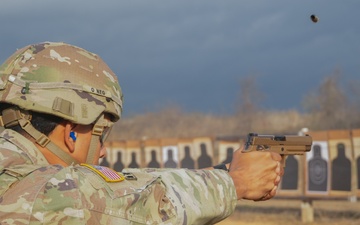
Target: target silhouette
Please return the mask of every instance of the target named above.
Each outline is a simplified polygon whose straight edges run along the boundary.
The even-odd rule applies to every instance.
[[[322,149],[322,148],[320,144],[317,144],[313,145],[313,154],[311,158],[308,162],[308,190],[311,191],[319,191],[326,192],[328,189],[328,164],[327,159],[326,161],[322,155]],[[324,151],[328,151],[325,149],[323,149]]]

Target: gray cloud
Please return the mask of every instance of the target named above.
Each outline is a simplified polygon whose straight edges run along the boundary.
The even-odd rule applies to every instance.
[[[310,0],[295,1],[275,0],[240,1],[190,0],[173,1],[163,0],[115,0],[109,1],[79,0],[75,1],[21,0],[4,0],[0,9],[1,42],[0,60],[3,61],[16,49],[31,43],[46,41],[62,41],[74,44],[99,54],[118,75],[125,94],[125,112],[138,112],[148,109],[153,109],[169,102],[175,102],[190,111],[219,112],[232,112],[239,86],[238,82],[241,77],[257,74],[259,86],[267,97],[264,107],[284,109],[299,107],[300,101],[305,93],[318,85],[323,77],[332,73],[335,68],[341,68],[347,80],[357,79],[360,32],[357,28],[359,19],[358,12],[360,2],[353,0],[344,1]],[[315,24],[311,22],[309,16],[314,13],[319,16],[320,21]]]

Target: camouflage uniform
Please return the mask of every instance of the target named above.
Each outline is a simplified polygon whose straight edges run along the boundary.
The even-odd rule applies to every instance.
[[[103,138],[105,128],[110,126],[102,117],[104,113],[113,114],[114,122],[120,118],[122,107],[122,94],[115,75],[99,57],[82,49],[61,43],[43,43],[36,45],[31,45],[19,50],[0,67],[0,104],[7,103],[19,107],[8,112],[2,111],[0,117],[1,126],[9,127],[16,123],[33,138],[37,144],[51,151],[70,166],[50,165],[35,144],[22,135],[10,129],[5,129],[0,135],[0,225],[17,224],[213,224],[225,218],[233,212],[237,201],[234,184],[227,172],[220,170],[206,171],[202,170],[170,169],[137,169],[129,170],[138,180],[127,179],[115,182],[109,182],[97,172],[70,159],[48,138],[32,127],[28,110],[55,115],[77,124],[95,124],[91,142],[98,143],[99,137]],[[87,163],[91,162],[92,158],[88,156]]]
[[[173,224],[213,224],[229,216],[233,211],[237,202],[235,190],[230,176],[224,170],[214,170],[210,171],[202,170],[170,169],[155,170],[149,169],[132,169],[131,172],[137,177],[136,181],[128,180],[112,183],[106,182],[97,174],[86,167],[77,165],[65,167],[57,165],[49,165],[45,158],[30,141],[14,131],[7,129],[0,136],[0,225],[15,224]]]

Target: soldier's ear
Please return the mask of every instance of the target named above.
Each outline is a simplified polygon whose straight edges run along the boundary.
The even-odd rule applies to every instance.
[[[70,153],[73,153],[75,149],[76,134],[75,133],[73,130],[74,126],[72,123],[66,123],[64,131],[64,142],[68,149]]]

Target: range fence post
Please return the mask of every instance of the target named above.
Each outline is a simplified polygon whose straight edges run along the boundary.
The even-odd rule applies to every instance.
[[[301,204],[301,218],[303,223],[309,223],[314,222],[314,211],[311,199],[304,199]]]

